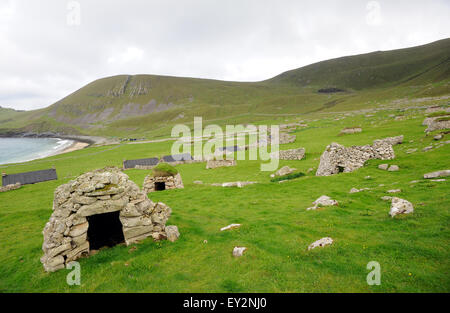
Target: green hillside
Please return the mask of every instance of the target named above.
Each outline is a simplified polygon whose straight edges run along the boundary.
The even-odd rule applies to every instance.
[[[424,84],[448,79],[450,74],[450,39],[445,39],[429,44],[416,47],[383,52],[379,51],[371,53],[334,59],[321,62],[283,73],[269,80],[269,82],[287,83],[299,86],[331,86],[339,88],[361,90],[379,87],[389,87],[406,84],[412,85],[417,84]]]
[[[0,133],[24,131],[39,132],[51,131],[66,134],[98,135],[107,137],[122,136],[156,137],[168,135],[173,124],[192,122],[194,115],[219,124],[240,121],[257,122],[267,115],[273,116],[362,109],[367,106],[367,102],[375,100],[379,104],[386,104],[395,99],[437,96],[449,93],[450,67],[450,38],[412,48],[345,57],[317,63],[281,74],[271,79],[260,82],[231,82],[214,80],[148,75],[121,75],[99,79],[91,83],[44,109],[12,114],[0,111]],[[345,92],[321,93],[317,91],[329,87],[339,88]]]

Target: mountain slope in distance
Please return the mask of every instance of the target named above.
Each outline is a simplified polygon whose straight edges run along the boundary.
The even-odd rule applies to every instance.
[[[344,57],[320,62],[286,72],[268,80],[259,82],[234,82],[204,79],[148,75],[121,75],[103,78],[92,82],[50,106],[44,109],[25,112],[0,111],[0,133],[25,131],[34,132],[42,132],[49,131],[66,134],[79,134],[109,136],[121,136],[131,134],[146,134],[157,129],[181,122],[191,122],[194,116],[202,116],[205,120],[234,121],[250,122],[258,115],[304,114],[323,110],[363,108],[367,102],[406,97],[416,97],[449,94],[450,66],[450,39],[446,39],[428,44],[410,48]],[[323,94],[318,90],[331,91]]]

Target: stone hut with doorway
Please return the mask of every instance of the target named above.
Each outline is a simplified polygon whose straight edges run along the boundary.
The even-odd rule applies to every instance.
[[[180,173],[172,166],[168,164],[164,163],[160,163],[154,168],[150,174],[145,177],[143,185],[143,192],[146,193],[174,189],[183,189],[184,187]]]
[[[171,214],[171,209],[163,203],[153,203],[128,176],[116,168],[106,168],[84,174],[66,184],[59,186],[54,192],[53,212],[43,231],[44,240],[42,248],[45,254],[41,259],[45,271],[52,272],[64,268],[66,264],[89,254],[94,250],[123,243],[129,245],[151,236],[155,240],[160,240],[179,235],[176,226],[164,226]]]
[[[344,173],[351,172],[364,166],[365,162],[371,159],[391,160],[395,158],[395,153],[392,146],[403,142],[403,135],[399,136],[375,140],[372,145],[356,146],[346,147],[337,143],[332,143],[327,146],[320,158],[320,163],[315,176],[328,176],[344,172]]]

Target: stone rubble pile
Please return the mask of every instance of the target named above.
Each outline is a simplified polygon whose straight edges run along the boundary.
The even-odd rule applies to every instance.
[[[351,172],[363,166],[368,159],[376,159],[389,160],[395,158],[395,153],[391,145],[401,143],[403,140],[403,136],[398,136],[396,137],[391,137],[380,140],[375,140],[372,145],[346,147],[337,143],[333,143],[327,146],[320,159],[320,163],[315,176],[328,176],[343,172]]]
[[[42,247],[44,254],[41,261],[46,271],[54,271],[64,268],[67,263],[89,254],[90,250],[90,244],[88,236],[89,220],[91,216],[107,213],[119,212],[118,217],[122,225],[123,237],[127,245],[151,236],[154,240],[160,240],[168,237],[166,223],[171,214],[171,209],[163,203],[153,203],[128,176],[116,168],[106,168],[84,174],[66,184],[57,187],[54,193],[53,212],[43,231],[44,242]],[[171,239],[178,237],[180,233],[174,235],[171,228]]]
[[[287,144],[295,142],[296,138],[296,135],[291,135],[287,133],[281,133],[280,131],[279,138],[279,144]]]
[[[271,177],[282,176],[290,174],[297,170],[295,169],[297,168],[291,168],[288,166],[284,166],[273,174],[272,173]]]
[[[5,192],[18,189],[22,187],[23,186],[19,183],[15,183],[17,184],[11,184],[1,187],[0,188],[0,192]]]

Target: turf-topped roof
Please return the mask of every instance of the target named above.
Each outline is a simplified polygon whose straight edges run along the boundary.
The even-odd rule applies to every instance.
[[[152,169],[153,177],[158,177],[175,176],[177,173],[178,175],[178,170],[176,168],[169,164],[165,163],[160,163]]]

